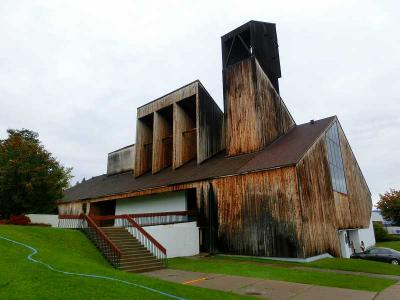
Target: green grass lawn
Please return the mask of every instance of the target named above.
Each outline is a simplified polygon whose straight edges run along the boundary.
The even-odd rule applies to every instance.
[[[386,263],[355,259],[333,258],[328,258],[309,263],[300,263],[281,261],[264,259],[255,257],[225,256],[218,256],[218,258],[223,259],[246,261],[277,265],[288,268],[299,267],[307,267],[324,269],[337,270],[382,274],[400,276],[400,267]],[[391,242],[377,243],[376,247],[385,247],[394,249],[400,251],[400,241],[393,241]]]
[[[174,258],[169,261],[170,268],[210,273],[215,273],[253,277],[275,280],[279,280],[318,285],[372,291],[380,291],[396,282],[395,280],[382,279],[363,276],[321,272],[313,270],[302,270],[294,269],[295,266],[304,266],[304,264],[295,264],[283,262],[276,262],[272,263],[254,259],[251,260],[237,259],[229,257],[212,257],[208,258],[195,259],[185,258]],[[391,265],[383,265],[387,267]]]
[[[25,248],[0,239],[0,299],[140,299],[144,300],[151,299],[168,299],[167,297],[136,287],[125,285],[121,283],[91,278],[86,278],[56,273],[41,265],[29,262],[25,257],[32,252]],[[59,269],[74,272],[79,272],[116,277],[120,279],[154,288],[171,294],[189,299],[243,299],[250,298],[229,293],[172,283],[151,278],[142,275],[127,273],[113,269],[83,234],[80,231],[39,227],[0,225],[0,235],[28,244],[40,251],[34,258],[39,259]]]
[[[400,276],[400,267],[385,263],[373,261],[354,259],[333,258],[323,259],[324,260],[317,261],[310,263],[304,265],[308,267],[313,267],[325,269],[329,269],[350,271],[380,274],[395,275]]]
[[[400,251],[400,241],[391,241],[387,242],[382,242],[376,243],[377,248],[378,247],[382,247],[391,248],[395,250]]]

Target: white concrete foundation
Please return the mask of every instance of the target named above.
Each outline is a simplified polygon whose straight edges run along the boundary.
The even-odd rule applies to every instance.
[[[143,227],[146,231],[156,239],[162,246],[166,248],[168,258],[178,257],[191,256],[199,254],[199,230],[197,226],[196,222],[188,222],[184,223],[180,223],[163,225],[151,226]]]
[[[44,214],[27,214],[31,221],[31,223],[37,223],[50,225],[53,227],[58,227],[58,215]]]
[[[341,256],[344,258],[349,258],[353,252],[351,245],[351,241],[354,246],[355,252],[362,252],[361,247],[361,242],[364,242],[365,249],[375,245],[376,242],[373,227],[372,220],[371,218],[369,228],[363,229],[348,229],[339,231],[339,237],[341,249]]]

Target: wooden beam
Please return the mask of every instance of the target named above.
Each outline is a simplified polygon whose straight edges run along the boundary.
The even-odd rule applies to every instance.
[[[167,167],[172,165],[172,128],[172,114],[170,121],[159,112],[154,112],[154,125],[152,163],[152,173],[154,174]]]

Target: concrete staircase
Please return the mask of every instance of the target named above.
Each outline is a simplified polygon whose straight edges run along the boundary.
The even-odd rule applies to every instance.
[[[100,227],[103,231],[118,248],[122,253],[120,264],[120,269],[128,272],[135,272],[135,273],[151,271],[161,269],[166,267],[150,252],[133,236],[128,232],[128,230],[122,227]]]

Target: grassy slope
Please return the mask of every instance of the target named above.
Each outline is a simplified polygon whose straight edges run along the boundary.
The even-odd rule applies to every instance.
[[[391,248],[395,250],[400,251],[400,241],[392,241],[388,242],[382,242],[376,243],[377,248],[378,247],[382,247]]]
[[[27,249],[0,239],[0,299],[147,299],[168,299],[161,295],[139,288],[105,280],[64,275],[56,273],[40,265],[29,262],[26,257],[31,251]],[[77,231],[58,229],[35,227],[12,226],[0,225],[0,235],[31,245],[40,251],[34,258],[39,259],[59,269],[75,272],[81,272],[100,275],[107,275],[161,290],[168,293],[190,299],[241,299],[247,297],[184,285],[171,283],[139,275],[122,272],[114,269],[110,266],[83,234]]]
[[[213,257],[195,260],[195,259],[180,258],[171,259],[169,264],[171,268],[203,272],[227,274],[254,277],[276,280],[288,281],[302,283],[346,288],[373,291],[380,291],[396,282],[394,280],[380,279],[363,276],[332,273],[327,273],[310,270],[299,270],[293,269],[294,264],[280,263],[271,264],[264,262],[251,260],[246,261],[224,257]],[[298,266],[303,264],[295,264]]]

